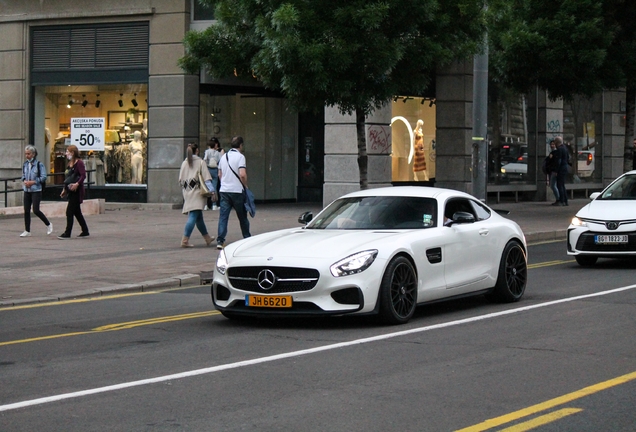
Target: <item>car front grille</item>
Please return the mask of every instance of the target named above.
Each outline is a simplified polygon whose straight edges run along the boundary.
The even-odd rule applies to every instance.
[[[578,240],[575,248],[580,251],[593,252],[636,252],[636,232],[627,232],[613,233],[615,234],[628,235],[628,243],[612,244],[595,244],[594,239],[594,235],[607,235],[607,232],[600,233],[596,232],[586,232],[581,235]]]
[[[251,267],[230,267],[228,270],[228,278],[232,286],[237,289],[251,292],[272,294],[308,291],[315,287],[319,278],[319,273],[316,269],[284,267],[249,266]],[[268,290],[268,284],[263,279],[265,278],[274,284]]]

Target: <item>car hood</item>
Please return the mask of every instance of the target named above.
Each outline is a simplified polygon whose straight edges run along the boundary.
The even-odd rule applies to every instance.
[[[359,251],[369,249],[378,249],[379,243],[385,240],[393,240],[400,235],[400,231],[344,230],[290,229],[263,234],[245,239],[237,243],[234,250],[229,251],[233,257],[269,257],[324,258],[340,258]]]
[[[607,220],[632,220],[636,219],[636,200],[618,200],[614,201],[610,200],[594,200],[581,209],[577,214],[577,217],[590,219]]]

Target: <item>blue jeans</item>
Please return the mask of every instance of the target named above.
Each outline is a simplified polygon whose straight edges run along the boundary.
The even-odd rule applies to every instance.
[[[549,185],[554,194],[555,198],[556,201],[560,201],[559,197],[560,197],[558,188],[557,187],[557,173],[555,172],[551,172],[550,174]]]
[[[193,210],[188,213],[188,219],[185,226],[184,233],[184,237],[190,237],[194,229],[195,225],[200,232],[204,237],[208,232],[203,218],[203,214],[202,210]]]
[[[220,192],[220,213],[218,225],[218,231],[217,242],[221,244],[225,243],[230,212],[234,208],[239,220],[243,238],[251,237],[249,230],[250,226],[247,213],[244,204],[244,197],[243,193],[238,193]]]
[[[556,177],[556,181],[557,187],[559,194],[559,201],[564,204],[568,206],[568,201],[567,192],[565,186],[565,182],[567,174],[567,167],[563,167],[559,169]]]

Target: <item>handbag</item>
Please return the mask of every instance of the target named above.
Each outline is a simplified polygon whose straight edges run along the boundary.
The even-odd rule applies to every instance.
[[[255,201],[254,196],[251,190],[245,186],[240,178],[230,165],[229,160],[229,156],[226,152],[226,157],[228,165],[230,169],[241,183],[242,187],[243,187],[244,205],[246,212],[254,219],[256,212]]]
[[[210,152],[209,159],[207,165],[210,168],[217,168],[218,166],[218,164],[214,153]]]
[[[76,183],[79,181],[79,177],[80,177],[79,173],[76,171],[74,167],[67,169],[67,173],[65,177],[64,182],[65,187],[66,187],[71,184]]]
[[[213,186],[211,180],[204,180],[203,175],[202,177],[201,169],[199,169],[198,176],[200,194],[205,197],[210,197],[214,195],[215,194]]]

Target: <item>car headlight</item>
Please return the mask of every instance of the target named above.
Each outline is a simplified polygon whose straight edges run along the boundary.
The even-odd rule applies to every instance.
[[[571,222],[572,225],[577,226],[583,227],[587,227],[587,222],[584,220],[577,217],[574,217]]]
[[[377,250],[369,250],[357,253],[347,257],[333,264],[330,268],[331,274],[335,277],[345,276],[359,273],[367,269],[374,261],[377,256],[378,252]]]
[[[217,257],[216,266],[217,272],[218,270],[220,274],[225,275],[227,269],[228,263],[226,257],[225,251],[226,250],[222,249]]]

